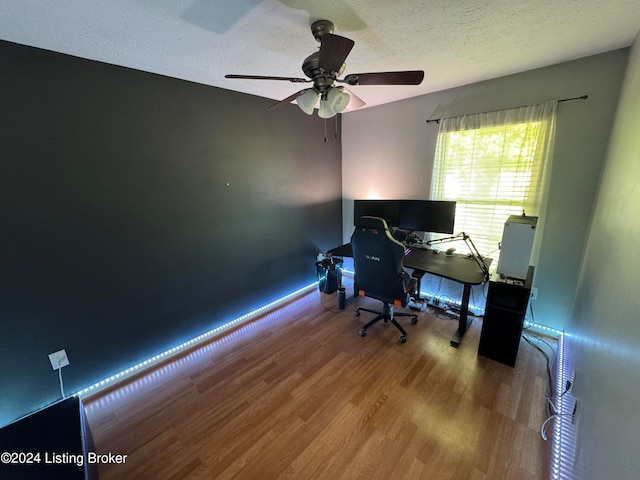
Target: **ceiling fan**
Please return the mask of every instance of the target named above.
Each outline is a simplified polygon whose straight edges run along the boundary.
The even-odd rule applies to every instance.
[[[308,78],[250,75],[227,74],[224,78],[241,79],[270,80],[281,80],[297,83],[313,83],[313,87],[301,90],[269,107],[273,109],[289,103],[295,99],[298,106],[307,114],[311,115],[319,100],[318,115],[323,118],[330,118],[341,112],[348,107],[352,110],[363,107],[366,103],[352,92],[343,87],[334,84],[343,83],[350,86],[365,85],[417,85],[421,83],[424,77],[424,70],[347,74],[342,80],[338,78],[345,70],[345,61],[354,45],[353,40],[334,34],[334,24],[328,20],[317,20],[311,24],[311,31],[314,37],[320,44],[319,50],[311,54],[303,61],[302,70]]]

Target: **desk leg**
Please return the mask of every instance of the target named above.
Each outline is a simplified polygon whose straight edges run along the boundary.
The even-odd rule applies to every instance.
[[[468,317],[468,305],[470,297],[471,288],[471,284],[464,284],[459,321],[459,326],[457,330],[454,334],[450,341],[450,346],[457,348],[461,342],[462,338],[471,324],[473,320]]]
[[[416,284],[417,291],[417,295],[416,299],[421,301],[421,280],[426,273],[426,272],[415,268],[411,276],[411,277],[417,279],[417,286]]]

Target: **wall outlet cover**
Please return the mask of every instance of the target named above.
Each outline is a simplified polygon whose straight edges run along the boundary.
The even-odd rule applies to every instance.
[[[49,359],[51,363],[53,370],[59,369],[70,364],[66,353],[64,349],[63,349],[56,352],[49,354]]]

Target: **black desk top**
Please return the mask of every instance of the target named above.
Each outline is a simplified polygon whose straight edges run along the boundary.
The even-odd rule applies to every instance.
[[[457,254],[447,256],[444,252],[432,253],[436,250],[428,250],[415,247],[408,247],[403,262],[405,267],[419,270],[458,282],[465,284],[474,285],[482,284],[485,280],[484,273],[476,262],[473,257]],[[335,248],[327,252],[333,255],[345,257],[353,257],[351,245],[350,243]],[[489,266],[492,259],[485,259],[485,263]]]

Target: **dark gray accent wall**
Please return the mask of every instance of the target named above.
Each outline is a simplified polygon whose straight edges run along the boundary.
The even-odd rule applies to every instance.
[[[58,378],[49,363],[48,354],[65,348],[72,364],[63,370],[66,392],[73,392],[314,281],[316,253],[341,243],[341,139],[331,136],[324,142],[324,124],[317,116],[307,117],[293,105],[267,112],[274,101],[0,41],[0,353],[0,425],[60,398]]]

